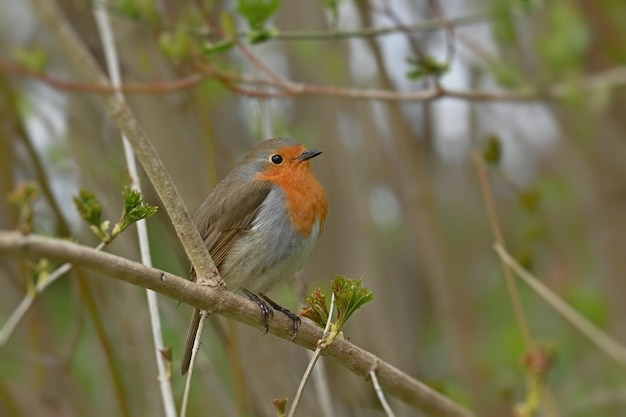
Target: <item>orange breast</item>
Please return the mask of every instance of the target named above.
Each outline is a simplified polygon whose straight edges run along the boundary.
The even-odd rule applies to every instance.
[[[319,221],[321,231],[325,221],[328,209],[326,193],[311,168],[309,161],[293,160],[286,160],[284,164],[278,165],[271,165],[263,172],[256,175],[258,179],[271,181],[282,188],[286,197],[286,204],[290,219],[295,229],[306,238],[310,235],[315,224]],[[299,145],[293,147],[293,154],[298,156],[306,149]]]

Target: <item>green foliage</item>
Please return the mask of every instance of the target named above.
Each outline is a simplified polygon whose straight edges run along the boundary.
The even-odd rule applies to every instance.
[[[501,86],[507,88],[516,88],[523,85],[523,76],[519,68],[508,63],[493,59],[486,62],[488,67],[491,71],[497,83]]]
[[[90,228],[104,243],[108,243],[132,224],[142,219],[149,217],[157,211],[157,207],[146,205],[140,192],[127,186],[122,191],[124,207],[120,220],[116,223],[111,232],[109,232],[110,220],[101,221],[103,207],[95,195],[89,191],[85,190],[80,190],[79,195],[74,197],[74,202],[79,213],[84,220],[89,224]]]
[[[192,42],[186,30],[180,28],[173,31],[167,31],[162,33],[159,38],[159,44],[163,52],[171,59],[175,61],[180,61],[189,57],[192,47]]]
[[[237,11],[246,18],[250,27],[255,31],[262,31],[265,27],[266,23],[278,10],[280,6],[280,0],[239,0],[237,8]]]
[[[342,275],[336,274],[335,279],[332,285],[332,290],[336,297],[337,321],[340,330],[345,323],[356,310],[366,303],[373,299],[373,292],[367,288],[362,287],[363,278],[357,279],[349,279]]]
[[[151,206],[144,203],[142,194],[139,191],[127,186],[123,189],[124,210],[120,220],[114,227],[112,233],[112,237],[114,237],[125,230],[129,226],[134,223],[155,214],[158,208],[155,206]]]
[[[485,145],[483,148],[482,155],[485,161],[490,165],[498,166],[500,164],[502,155],[502,146],[500,138],[494,134],[488,137]]]
[[[24,233],[30,233],[32,230],[33,212],[33,208],[40,196],[40,190],[38,184],[28,181],[18,185],[9,195],[7,200],[18,208],[18,224],[17,228]]]
[[[14,47],[11,52],[12,57],[18,62],[33,71],[42,71],[45,67],[48,60],[48,53],[45,49],[41,48],[33,47],[26,48],[20,47]]]
[[[308,306],[305,306],[300,314],[302,316],[308,318],[323,328],[326,324],[328,320],[329,314],[329,309],[327,304],[325,295],[322,293],[320,288],[319,288],[306,299]]]
[[[447,63],[442,63],[429,56],[418,59],[411,57],[405,58],[410,67],[406,74],[407,78],[411,80],[419,80],[425,77],[432,76],[439,77],[448,71],[449,67]]]
[[[118,12],[127,17],[134,20],[147,20],[153,23],[159,21],[159,14],[156,8],[156,2],[149,0],[112,0],[108,3],[109,7],[115,8]]]
[[[553,76],[561,76],[565,74],[578,73],[584,61],[584,57],[590,42],[590,36],[588,27],[576,5],[570,2],[559,1],[552,4],[547,11],[547,33],[539,38],[538,47],[545,62],[545,66]]]
[[[517,35],[512,14],[510,1],[496,0],[492,2],[493,7],[492,10],[492,33],[496,41],[504,45],[509,45],[514,44],[517,40]]]
[[[275,399],[274,398],[273,403],[276,409],[278,417],[283,417],[287,414],[286,413],[287,398],[281,398],[279,399]]]
[[[331,333],[338,334],[343,326],[355,311],[363,305],[373,299],[373,294],[369,288],[362,287],[363,278],[357,279],[350,279],[340,274],[336,274],[331,286],[333,292],[335,296],[336,319],[332,327]],[[304,307],[301,315],[310,319],[321,327],[325,327],[330,315],[329,309],[326,298],[319,288],[307,299],[308,306]]]

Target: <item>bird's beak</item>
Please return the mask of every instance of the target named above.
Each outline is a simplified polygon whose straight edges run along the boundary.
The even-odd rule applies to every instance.
[[[297,157],[296,159],[301,161],[305,161],[315,157],[321,154],[323,150],[317,149],[310,149],[312,150],[307,150]]]

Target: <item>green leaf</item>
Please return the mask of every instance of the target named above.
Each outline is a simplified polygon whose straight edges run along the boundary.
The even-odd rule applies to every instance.
[[[171,59],[175,61],[180,61],[189,56],[191,49],[191,42],[187,31],[182,28],[180,28],[174,31],[163,32],[159,38],[159,44],[164,53]]]
[[[306,317],[310,319],[324,329],[328,320],[329,314],[329,308],[327,304],[325,295],[322,293],[320,288],[319,288],[306,299],[308,306],[305,306],[300,314],[301,316]]]
[[[278,10],[280,6],[280,0],[239,0],[237,10],[241,14],[246,18],[250,26],[254,30],[261,30],[265,27],[267,20],[271,18]]]
[[[220,24],[223,35],[226,38],[234,39],[237,35],[237,30],[236,23],[231,13],[226,12],[222,12],[220,16]]]
[[[127,186],[123,190],[124,209],[120,221],[115,225],[111,234],[113,238],[125,230],[130,225],[138,221],[146,218],[154,214],[159,209],[155,206],[151,206],[144,203],[142,194],[137,190]]]
[[[209,42],[205,42],[202,52],[206,55],[211,55],[227,51],[231,49],[234,45],[234,41],[231,39],[224,39],[215,43]]]
[[[363,305],[373,299],[373,292],[367,288],[362,287],[363,278],[357,279],[349,279],[342,275],[336,274],[335,279],[332,284],[332,288],[336,298],[335,302],[337,313],[337,327],[340,330],[354,312]]]
[[[81,189],[78,195],[73,197],[75,205],[80,215],[89,225],[94,226],[99,229],[101,225],[101,218],[103,206],[102,205],[94,194],[87,190]]]
[[[406,60],[410,67],[406,74],[407,78],[411,80],[418,80],[430,76],[440,76],[449,70],[448,64],[437,61],[431,57],[427,57],[416,59],[413,57],[408,57]]]
[[[485,145],[482,152],[484,160],[490,165],[498,166],[500,164],[502,155],[502,147],[500,138],[497,135],[493,134],[488,137]]]
[[[12,50],[12,54],[15,60],[29,69],[36,72],[42,71],[45,67],[48,59],[48,55],[47,51],[41,48],[32,47],[28,48],[16,47]]]
[[[248,39],[251,44],[256,44],[264,42],[269,40],[273,38],[277,33],[275,29],[267,28],[262,28],[264,29],[254,30],[248,35]]]

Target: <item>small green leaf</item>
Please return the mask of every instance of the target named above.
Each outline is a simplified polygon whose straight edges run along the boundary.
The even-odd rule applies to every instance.
[[[250,26],[254,30],[261,30],[265,27],[267,20],[271,18],[278,10],[280,6],[280,0],[239,0],[238,4],[237,11],[246,18]]]
[[[286,413],[287,398],[281,398],[279,399],[277,398],[272,401],[277,412],[278,417],[283,417],[287,414]]]
[[[328,320],[329,314],[329,309],[327,305],[325,295],[321,293],[321,289],[319,288],[306,299],[308,306],[305,306],[300,314],[301,316],[306,317],[310,319],[324,329]]]
[[[254,30],[248,35],[248,39],[251,44],[256,44],[264,42],[269,40],[274,37],[277,33],[275,29],[269,28],[262,28],[264,29]]]
[[[231,49],[234,45],[234,41],[231,39],[224,39],[214,43],[208,41],[204,43],[202,52],[206,55],[212,55],[218,53],[227,51]]]
[[[409,56],[406,60],[410,67],[406,74],[407,78],[411,80],[419,80],[425,77],[432,76],[440,76],[447,72],[449,68],[448,64],[437,61],[430,57],[426,57],[418,59]]]
[[[539,191],[535,188],[529,188],[519,194],[518,200],[522,208],[531,213],[536,213],[539,209],[542,197]]]
[[[32,226],[34,214],[34,206],[40,195],[40,190],[37,183],[31,181],[27,181],[18,185],[8,196],[8,201],[18,208],[19,214],[17,225],[17,228],[24,233],[30,233],[32,230]]]
[[[363,305],[373,299],[373,292],[367,288],[362,287],[363,278],[357,279],[349,279],[342,275],[336,274],[335,279],[332,285],[332,289],[335,294],[336,298],[335,302],[337,311],[337,321],[338,330],[340,330],[354,312]]]
[[[74,202],[81,217],[90,225],[99,229],[101,225],[101,218],[103,206],[102,205],[94,194],[87,190],[81,189],[78,195],[73,197]]]
[[[487,139],[486,144],[482,152],[484,160],[490,165],[494,165],[496,166],[500,164],[501,160],[502,151],[502,147],[501,142],[499,137],[495,135],[490,135]]]
[[[191,44],[188,33],[182,28],[178,30],[165,32],[160,35],[159,40],[160,47],[169,58],[175,61],[180,61],[189,56],[191,49]]]
[[[158,208],[155,206],[151,206],[144,203],[142,194],[139,191],[127,186],[123,191],[124,209],[120,221],[115,225],[111,234],[113,238],[125,230],[130,225],[138,221],[146,218],[156,213]]]
[[[229,38],[234,39],[237,35],[237,30],[236,23],[231,13],[226,12],[222,12],[220,16],[220,24],[222,33],[225,38]]]
[[[48,55],[47,51],[41,48],[35,48],[33,47],[29,48],[17,47],[12,50],[12,54],[15,59],[21,64],[25,66],[29,69],[33,71],[42,71],[45,67],[48,60]]]

